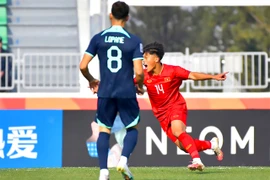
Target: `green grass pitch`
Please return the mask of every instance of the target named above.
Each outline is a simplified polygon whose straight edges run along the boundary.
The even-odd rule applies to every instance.
[[[190,171],[184,167],[131,167],[135,180],[270,180],[270,167],[207,167],[203,172],[195,171]],[[57,168],[53,169],[49,168],[33,169],[0,169],[0,180],[98,180],[99,170],[98,168],[87,168]],[[121,180],[122,178],[120,174],[114,169],[110,169],[110,180]]]

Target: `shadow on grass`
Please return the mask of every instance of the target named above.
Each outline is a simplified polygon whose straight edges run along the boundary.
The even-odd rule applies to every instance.
[[[205,170],[206,171],[192,171],[188,173],[200,174],[203,175],[204,174],[208,174],[206,175],[211,174],[222,174],[225,172],[223,171],[213,170],[209,171]]]

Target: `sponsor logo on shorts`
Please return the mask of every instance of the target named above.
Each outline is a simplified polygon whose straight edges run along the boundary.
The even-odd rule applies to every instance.
[[[180,116],[178,115],[173,115],[173,118],[178,118]]]

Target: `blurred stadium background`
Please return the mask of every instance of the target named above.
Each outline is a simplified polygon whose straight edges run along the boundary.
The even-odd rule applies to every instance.
[[[0,35],[3,47],[7,52],[0,54],[1,79],[0,92],[0,168],[47,167],[78,166],[97,166],[97,160],[89,157],[86,141],[94,130],[90,128],[90,123],[94,119],[96,106],[96,95],[92,95],[88,88],[88,84],[79,71],[79,63],[91,37],[103,29],[110,26],[108,16],[111,5],[116,0],[0,0]],[[205,165],[246,166],[270,166],[269,123],[270,118],[270,4],[258,6],[247,5],[250,1],[245,4],[233,6],[212,5],[210,1],[205,1],[203,5],[198,1],[181,2],[176,0],[166,1],[125,0],[131,6],[130,19],[125,29],[141,37],[144,44],[154,41],[164,43],[166,52],[163,62],[169,64],[181,66],[190,70],[215,74],[229,70],[228,79],[224,82],[205,81],[201,82],[186,81],[180,88],[187,100],[190,111],[190,126],[195,125],[188,130],[195,136],[205,138],[205,129],[209,128],[207,133],[217,133],[224,141],[225,160],[224,164],[218,164],[210,159]],[[171,162],[162,161],[156,162],[155,159],[165,157],[164,153],[158,145],[164,145],[164,141],[156,142],[162,134],[150,111],[150,107],[146,94],[138,100],[142,109],[142,119],[153,119],[153,122],[142,122],[142,140],[131,161],[131,165],[140,166],[171,166],[186,165],[188,157],[182,156],[182,162],[175,161],[177,155],[184,154],[174,152],[173,144],[168,145]],[[11,137],[34,139],[36,147],[31,150],[37,153],[34,157],[28,147],[21,146],[21,151],[9,150],[15,145],[10,141]],[[89,70],[99,79],[98,60],[96,57],[90,64]],[[144,141],[146,136],[146,141],[157,145],[151,145],[151,154],[145,152],[147,148]],[[140,162],[137,155],[142,155],[145,162]],[[44,136],[52,139],[48,142],[44,140]],[[16,155],[11,162],[12,152]],[[34,132],[38,136],[29,136]],[[26,154],[18,153],[27,150]],[[204,136],[200,136],[200,132],[204,132]],[[201,124],[195,124],[200,119]],[[250,2],[254,4],[262,1]],[[206,152],[205,156],[212,155]],[[13,137],[8,133],[12,131]]]
[[[145,44],[156,40],[165,44],[166,52],[163,62],[168,64],[179,65],[191,70],[209,73],[230,72],[227,81],[223,83],[209,82],[185,82],[180,89],[185,92],[269,92],[270,73],[269,68],[270,37],[269,6],[174,6],[176,1],[160,4],[158,0],[154,6],[140,1],[131,1],[131,18],[126,29],[140,36]],[[91,37],[103,29],[109,27],[108,12],[113,1],[102,0],[98,1],[55,0],[1,0],[0,12],[1,16],[0,36],[3,40],[3,48],[9,50],[11,54],[2,55],[2,60],[11,61],[13,69],[5,68],[12,73],[5,73],[8,80],[11,84],[1,84],[0,89],[15,92],[87,92],[87,82],[79,75],[78,66],[80,59],[88,44]],[[90,68],[98,79],[98,60],[95,60]],[[134,7],[132,3],[136,2]]]

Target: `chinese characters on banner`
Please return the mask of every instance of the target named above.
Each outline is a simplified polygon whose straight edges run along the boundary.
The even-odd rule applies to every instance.
[[[36,133],[34,131],[36,130],[36,126],[18,126],[16,127],[8,127],[8,132],[4,132],[4,130],[0,128],[0,159],[8,158],[10,159],[27,158],[32,159],[36,159],[38,155],[38,153],[34,151],[35,147],[35,146],[38,142],[38,137]],[[4,137],[8,137],[6,138],[7,140],[5,142]],[[9,149],[5,148],[9,145]]]

